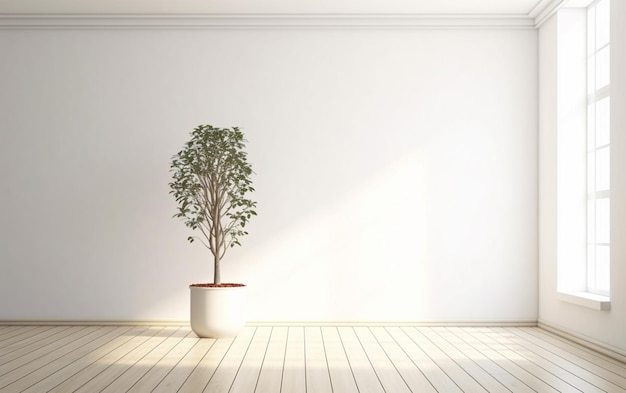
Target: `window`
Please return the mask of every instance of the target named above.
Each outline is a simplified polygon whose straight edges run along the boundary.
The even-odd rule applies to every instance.
[[[610,290],[610,33],[610,0],[596,0],[587,9],[587,292],[609,296]]]
[[[609,0],[569,0],[566,6],[558,10],[556,22],[556,99],[556,184],[557,286],[558,296],[561,300],[598,310],[610,311],[610,215],[611,211],[610,156],[610,17]]]

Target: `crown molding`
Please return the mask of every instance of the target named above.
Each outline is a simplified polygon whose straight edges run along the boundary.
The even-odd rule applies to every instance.
[[[534,19],[528,15],[485,15],[463,14],[450,15],[434,14],[285,14],[171,14],[164,15],[146,14],[73,14],[69,15],[53,14],[0,14],[0,29],[150,29],[159,28],[182,29],[390,29],[535,29]]]
[[[537,0],[537,2],[533,8],[528,12],[528,16],[534,19],[535,18],[541,13],[545,10],[545,8],[554,0]]]
[[[562,7],[563,7],[568,0],[553,0],[546,3],[534,16],[534,25],[538,28],[544,23]]]

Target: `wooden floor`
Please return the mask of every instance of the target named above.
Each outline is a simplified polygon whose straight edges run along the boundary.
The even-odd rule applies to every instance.
[[[570,342],[538,328],[483,327],[479,328],[441,327],[331,327],[292,326],[286,327],[249,327],[235,339],[198,339],[187,327],[103,326],[0,326],[0,392],[204,392],[269,393],[330,392],[341,393],[391,392],[626,392],[626,364]]]

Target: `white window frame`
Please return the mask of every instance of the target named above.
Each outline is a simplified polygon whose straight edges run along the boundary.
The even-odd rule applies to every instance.
[[[610,211],[606,213],[603,218],[598,212],[597,206],[610,206],[610,166],[607,161],[604,170],[600,175],[605,177],[605,187],[600,187],[598,178],[601,154],[605,154],[610,162],[610,141],[608,134],[605,140],[599,141],[599,135],[597,111],[598,105],[604,101],[608,111],[610,106],[610,79],[608,71],[606,76],[608,84],[601,86],[596,86],[599,73],[597,64],[604,59],[600,58],[603,53],[610,58],[610,37],[598,46],[598,24],[610,22],[598,20],[598,16],[596,11],[599,4],[610,7],[610,0],[595,0],[587,8],[587,90],[587,137],[587,184],[588,188],[587,205],[587,292],[598,295],[610,296]],[[611,112],[607,112],[604,120],[609,128]],[[606,254],[602,259],[601,253]]]
[[[589,192],[587,158],[589,150],[588,137],[590,90],[588,39],[588,10],[601,0],[570,0],[557,12],[556,97],[556,218],[557,296],[561,301],[600,311],[610,311],[611,301],[608,291],[597,291],[590,279],[594,272],[588,260],[588,203]],[[609,94],[609,87],[594,92],[592,99],[600,100]],[[594,197],[610,196],[609,186],[603,193],[594,193]]]

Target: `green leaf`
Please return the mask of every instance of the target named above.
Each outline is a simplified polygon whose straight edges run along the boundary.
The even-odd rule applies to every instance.
[[[241,245],[239,238],[248,234],[243,230],[252,216],[257,216],[256,211],[252,210],[257,203],[249,199],[249,194],[255,191],[251,177],[254,173],[247,159],[248,155],[245,151],[246,141],[244,135],[238,127],[221,128],[210,125],[199,125],[191,132],[190,138],[176,155],[172,156],[170,170],[173,179],[169,184],[171,194],[179,205],[177,214],[173,216],[182,219],[186,226],[195,231],[199,229],[202,224],[206,230],[198,232],[207,240],[207,244],[212,244],[211,239],[219,232],[228,238],[225,243],[230,246]],[[188,240],[193,243],[194,237],[190,236]]]

